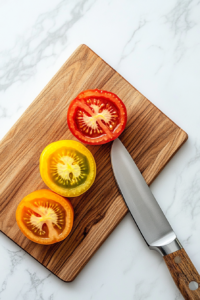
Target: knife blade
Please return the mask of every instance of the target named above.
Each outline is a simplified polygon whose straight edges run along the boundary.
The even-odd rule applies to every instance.
[[[111,154],[111,162],[115,178],[124,200],[132,216],[142,235],[150,249],[157,250],[164,258],[164,260],[177,286],[185,299],[200,299],[200,276],[186,253],[173,230],[144,179],[140,171],[128,151],[119,139],[117,139],[112,143]]]

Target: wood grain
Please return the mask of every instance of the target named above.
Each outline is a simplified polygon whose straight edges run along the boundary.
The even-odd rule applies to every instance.
[[[184,298],[184,299],[189,300],[199,300],[200,298],[200,276],[191,261],[184,249],[181,249],[171,254],[164,256],[164,259],[167,266],[171,274],[173,279]],[[189,287],[190,282],[194,282],[198,283],[198,288],[195,290],[191,290]]]
[[[111,168],[110,157],[111,143],[99,146],[87,146],[93,154],[97,164],[97,175],[95,183],[90,190],[83,195],[71,199],[75,212],[75,221],[73,229],[69,237],[62,242],[48,246],[38,245],[28,240],[20,231],[15,220],[15,212],[18,204],[24,196],[35,190],[46,188],[39,174],[39,157],[45,146],[54,141],[65,139],[75,139],[67,127],[66,116],[69,103],[83,90],[96,88],[110,91],[116,93],[126,105],[128,113],[128,120],[126,128],[120,138],[127,148],[141,171],[147,183],[150,184],[180,147],[187,140],[187,134],[175,124],[121,76],[85,45],[81,45],[71,56],[28,108],[25,112],[3,139],[0,144],[0,230],[52,272],[64,281],[72,281],[95,252],[127,213],[127,209],[118,190]]]

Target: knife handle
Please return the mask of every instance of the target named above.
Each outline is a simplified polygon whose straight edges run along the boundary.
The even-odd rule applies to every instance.
[[[189,300],[200,300],[200,276],[194,266],[184,249],[183,248],[179,250],[170,254],[166,255],[163,257],[168,268],[174,281],[184,298],[184,299]]]

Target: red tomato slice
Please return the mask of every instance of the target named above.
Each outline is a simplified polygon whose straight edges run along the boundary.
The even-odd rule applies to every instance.
[[[95,145],[102,144],[109,142],[117,138],[121,134],[124,129],[126,125],[127,119],[127,113],[126,108],[124,104],[117,95],[113,93],[96,89],[94,90],[87,90],[82,92],[71,102],[68,110],[67,119],[68,125],[70,130],[74,136],[82,142],[87,144],[91,144]]]

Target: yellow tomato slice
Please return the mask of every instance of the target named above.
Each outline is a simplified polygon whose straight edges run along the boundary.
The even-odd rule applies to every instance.
[[[40,157],[40,173],[43,180],[48,187],[55,192],[63,196],[68,197],[75,197],[80,195],[85,192],[90,188],[94,181],[96,176],[96,164],[93,156],[89,150],[83,145],[79,142],[71,140],[61,140],[50,144],[44,149]]]
[[[17,208],[16,213],[16,217],[17,223],[20,229],[26,237],[32,241],[37,243],[46,245],[55,243],[60,241],[66,238],[69,234],[71,230],[73,225],[74,213],[71,203],[66,199],[58,195],[51,191],[43,189],[33,192],[22,199]]]

